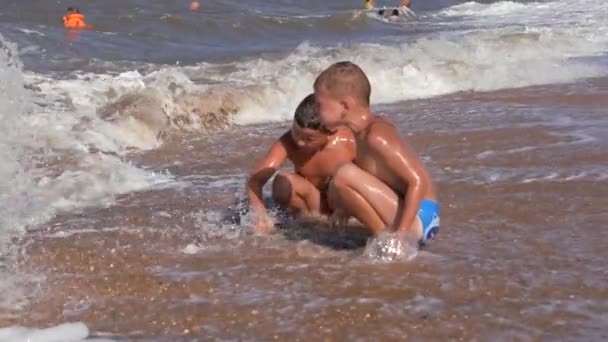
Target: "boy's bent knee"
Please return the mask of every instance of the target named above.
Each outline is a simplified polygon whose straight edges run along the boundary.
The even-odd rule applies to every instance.
[[[348,163],[339,167],[333,176],[332,183],[334,183],[334,186],[348,185],[356,178],[358,167],[351,163]]]
[[[331,202],[336,201],[340,193],[351,186],[353,177],[354,171],[356,167],[353,163],[343,165],[338,168],[331,180],[328,191],[328,197]]]
[[[275,178],[272,185],[272,196],[274,201],[278,204],[283,206],[287,206],[291,200],[293,192],[293,186],[291,181],[291,177],[288,173],[280,172]]]

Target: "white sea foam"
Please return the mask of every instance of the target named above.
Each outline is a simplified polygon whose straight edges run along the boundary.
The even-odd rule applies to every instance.
[[[120,157],[128,144],[99,143],[111,141],[112,135],[104,133],[117,131],[100,125],[91,125],[81,118],[86,114],[48,102],[40,107],[40,94],[32,94],[26,87],[21,63],[17,57],[17,47],[0,37],[0,158],[2,162],[0,169],[0,289],[4,295],[0,296],[0,312],[19,308],[28,294],[18,283],[27,279],[28,275],[18,274],[14,257],[19,253],[19,247],[13,243],[13,238],[20,235],[27,227],[31,229],[46,221],[59,211],[66,211],[87,206],[108,205],[117,194],[140,190],[168,181],[170,177],[164,174],[157,174],[135,167]]]
[[[549,5],[536,3],[528,4],[519,2],[507,1],[496,2],[487,4],[475,2],[468,2],[455,5],[444,10],[440,14],[451,16],[476,16],[480,17],[512,15],[529,11],[535,9],[537,10],[540,6],[546,7]]]
[[[378,262],[409,261],[415,258],[418,254],[418,249],[415,241],[408,241],[400,239],[394,233],[384,233],[372,239],[367,243],[364,254],[373,261]]]
[[[312,83],[320,71],[335,61],[351,60],[363,68],[372,82],[372,102],[377,104],[429,97],[461,91],[484,91],[572,81],[582,78],[606,75],[605,67],[589,62],[588,58],[604,54],[608,49],[607,27],[596,14],[580,24],[565,25],[548,17],[538,24],[510,26],[463,32],[454,32],[406,43],[395,40],[394,44],[355,44],[339,47],[318,47],[305,42],[291,53],[280,58],[261,58],[224,64],[202,63],[189,67],[168,66],[147,74],[130,71],[114,76],[102,74],[77,74],[71,79],[57,81],[53,78],[32,80],[54,101],[71,103],[89,118],[97,120],[95,114],[100,108],[113,119],[111,123],[100,123],[95,131],[98,139],[94,143],[114,150],[126,146],[141,148],[155,148],[159,131],[174,128],[192,130],[211,127],[220,127],[228,122],[245,125],[254,123],[289,120],[299,100],[312,91]],[[515,16],[531,16],[549,4],[498,3],[493,5],[465,4],[463,8],[490,6],[494,12],[501,8]],[[448,13],[460,13],[459,7],[452,7]]]
[[[76,323],[66,323],[43,329],[29,328],[18,326],[0,328],[0,341],[7,342],[75,342],[79,341],[110,342],[113,340],[98,338],[87,338],[90,334],[88,327],[82,323],[78,322]]]

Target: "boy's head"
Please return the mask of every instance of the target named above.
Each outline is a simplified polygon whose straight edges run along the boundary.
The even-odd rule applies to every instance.
[[[370,104],[371,86],[367,77],[360,67],[351,62],[345,61],[333,64],[322,72],[315,81],[314,88],[319,117],[324,126],[332,128],[344,123],[348,113],[361,108],[368,109]]]
[[[310,94],[302,100],[296,109],[292,126],[291,135],[298,148],[307,151],[312,151],[317,150],[324,146],[327,142],[327,139],[330,132],[326,130],[320,121],[316,107],[315,97],[314,94]]]
[[[74,8],[72,7],[68,7],[66,11],[68,14],[74,13]]]

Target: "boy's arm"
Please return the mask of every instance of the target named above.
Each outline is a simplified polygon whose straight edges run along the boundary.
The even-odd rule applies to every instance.
[[[256,229],[261,230],[268,230],[270,227],[263,226],[267,223],[267,212],[262,199],[262,189],[265,184],[280,167],[287,157],[287,150],[283,141],[283,139],[278,139],[271,147],[267,153],[256,165],[248,178],[247,187],[247,193],[251,209],[256,217]]]
[[[396,215],[393,229],[400,232],[405,232],[413,226],[418,210],[424,194],[423,174],[422,166],[414,151],[410,148],[400,136],[395,127],[382,123],[373,128],[368,136],[369,144],[372,149],[380,158],[395,176],[399,178],[406,186],[407,190],[404,195],[404,205],[402,210]]]

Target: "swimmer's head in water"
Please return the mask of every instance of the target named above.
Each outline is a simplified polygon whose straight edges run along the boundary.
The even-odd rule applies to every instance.
[[[71,13],[75,12],[73,7],[68,7],[66,11],[66,12]]]
[[[365,0],[364,3],[364,9],[367,9],[368,10],[373,8],[374,6],[374,4],[375,0]]]
[[[314,82],[315,97],[321,122],[328,128],[334,128],[342,123],[346,113],[357,107],[369,107],[371,91],[371,85],[368,78],[359,66],[349,61],[344,61],[333,64],[321,73]]]
[[[317,112],[314,94],[311,94],[304,98],[295,110],[294,120],[291,131],[291,136],[298,147],[305,150],[315,150],[321,148],[327,141],[327,137],[331,132],[326,129],[321,123]]]
[[[390,13],[385,10],[386,9],[382,9],[378,11],[378,15],[382,16],[385,18],[393,17],[397,16],[397,18],[400,14],[398,9],[393,9]]]

